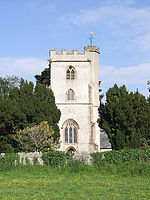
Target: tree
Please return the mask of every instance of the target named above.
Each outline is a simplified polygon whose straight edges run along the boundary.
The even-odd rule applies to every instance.
[[[21,129],[23,130],[26,126],[32,127],[38,124],[42,121],[47,121],[54,131],[54,135],[53,136],[55,141],[57,141],[60,136],[58,124],[60,117],[60,110],[56,108],[55,99],[52,90],[48,88],[47,89],[45,85],[41,85],[37,84],[35,88],[32,82],[28,82],[21,79],[19,87],[13,87],[9,92],[9,96],[8,94],[6,98],[0,100],[0,135],[4,137],[5,137],[5,141],[7,140],[9,144],[10,144],[14,147],[16,147],[16,142],[12,140],[11,134],[12,135],[14,135],[17,131]]]
[[[43,84],[47,87],[49,87],[50,83],[50,68],[45,68],[41,73],[41,75],[37,75],[33,76],[36,78],[36,83],[39,84]]]
[[[147,81],[147,85],[150,85],[150,81]],[[150,103],[150,94],[149,96],[148,100]],[[149,93],[150,93],[150,86],[148,89]]]
[[[103,107],[102,100],[104,96],[104,94],[101,94],[102,90],[100,87],[101,83],[101,81],[99,81],[99,97],[100,105],[98,109],[99,114],[101,111],[101,107]],[[98,124],[100,123],[100,118],[97,120]]]
[[[139,131],[141,135],[141,137],[143,137],[147,139],[150,138],[150,108],[148,103],[145,97],[137,91],[135,93],[131,92],[130,95],[131,102],[130,103],[133,109],[133,113],[135,117],[136,121],[135,125],[135,129]]]
[[[16,76],[5,76],[7,77],[2,78],[4,77],[0,77],[0,98],[4,97],[4,96],[9,94],[9,91],[13,88],[18,86],[20,79]]]
[[[22,149],[27,152],[32,152],[39,151],[37,152],[44,151],[52,151],[57,149],[59,145],[59,140],[54,140],[54,131],[51,126],[48,125],[48,122],[44,121],[37,125],[36,125],[32,127],[26,127],[25,129],[17,131],[15,136],[14,134],[13,137],[19,144],[21,144]]]
[[[139,93],[138,91],[134,93],[133,92],[129,93],[126,88],[125,86],[120,87],[120,89],[115,83],[114,87],[109,89],[106,94],[106,103],[101,105],[99,109],[99,113],[100,117],[99,122],[99,126],[105,130],[108,134],[109,137],[112,144],[113,149],[121,149],[126,147],[131,148],[139,148],[141,145],[141,139],[142,137],[149,138],[150,132],[150,121],[149,112],[150,110],[147,102],[144,96]]]

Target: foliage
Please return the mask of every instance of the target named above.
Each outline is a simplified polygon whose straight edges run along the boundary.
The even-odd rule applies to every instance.
[[[20,87],[14,87],[9,91],[9,95],[5,95],[4,98],[0,99],[0,134],[1,138],[4,137],[0,141],[5,139],[6,146],[1,149],[1,145],[0,148],[0,152],[4,152],[3,151],[5,148],[7,153],[7,144],[9,144],[18,151],[20,151],[20,147],[18,143],[17,143],[12,139],[12,135],[16,134],[17,131],[21,129],[23,130],[25,127],[29,126],[31,127],[38,124],[42,121],[47,121],[54,131],[54,135],[53,136],[55,141],[57,141],[60,136],[59,131],[58,123],[60,118],[60,110],[56,108],[55,99],[52,90],[48,88],[47,89],[45,85],[41,85],[37,84],[34,89],[34,86],[32,82],[28,82],[21,79],[19,86]]]
[[[104,94],[100,94],[99,97],[100,103],[101,105],[101,102],[104,96]],[[103,92],[102,91],[101,87],[100,89],[101,81],[99,81],[99,82],[99,93]]]
[[[99,166],[104,165],[107,163],[112,164],[117,164],[129,161],[146,161],[150,159],[150,152],[149,150],[135,149],[128,149],[126,150],[122,150],[116,151],[116,150],[104,152],[100,152],[92,153],[91,155],[92,159],[92,163]]]
[[[33,76],[36,78],[36,83],[39,84],[43,84],[47,87],[49,87],[50,83],[50,68],[45,68],[41,73],[41,75],[37,75]]]
[[[63,166],[63,167],[69,164],[72,160],[72,154],[68,153],[60,152],[61,151],[58,151],[54,152],[44,152],[42,156],[42,158],[44,162],[44,164],[50,166],[54,167]]]
[[[17,163],[18,165],[19,161],[19,156],[17,154],[13,153],[8,153],[10,154],[0,155],[0,170],[3,170],[1,171],[6,170],[7,170],[11,169],[16,166]]]
[[[111,142],[113,149],[122,149],[126,147],[131,148],[138,148],[140,147],[142,142],[141,138],[145,137],[147,141],[150,137],[150,107],[144,96],[142,95],[137,91],[134,94],[133,92],[129,93],[126,88],[125,86],[120,87],[120,89],[115,83],[114,87],[109,89],[106,94],[106,103],[101,105],[99,108],[99,115],[100,117],[98,121],[100,127],[104,129],[107,133]]]
[[[5,76],[7,77],[2,78],[4,77],[0,77],[0,98],[4,97],[4,95],[8,95],[10,90],[13,88],[18,86],[19,82],[19,78],[15,76]]]
[[[147,85],[149,86],[148,90],[150,94],[150,81],[147,81]],[[148,101],[150,104],[150,96],[149,94]]]
[[[147,84],[148,85],[150,85],[150,81],[148,79]],[[150,91],[150,88],[149,89]]]
[[[14,149],[11,144],[11,140],[10,142],[7,137],[1,136],[0,137],[0,153],[4,153],[3,152],[7,153],[14,152]]]
[[[32,152],[39,151],[37,152],[44,151],[50,150],[53,151],[58,147],[59,143],[59,141],[58,140],[54,140],[54,132],[51,126],[48,125],[48,122],[44,121],[37,125],[36,125],[32,127],[26,127],[25,129],[17,131],[13,138],[20,144],[23,150],[24,151],[28,152]]]

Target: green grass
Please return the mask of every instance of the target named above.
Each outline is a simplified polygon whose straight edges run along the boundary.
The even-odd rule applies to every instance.
[[[55,200],[79,200],[77,199],[86,200],[111,200],[115,199],[120,200],[129,200],[133,199],[137,200],[150,199],[150,169],[149,165],[138,163],[128,163],[117,165],[109,165],[97,168],[93,166],[88,166],[84,164],[78,163],[73,164],[75,165],[65,168],[54,168],[37,166],[33,166],[17,167],[11,170],[0,171],[0,199],[4,200],[18,199],[22,200],[26,199],[31,200],[49,200],[47,199]]]

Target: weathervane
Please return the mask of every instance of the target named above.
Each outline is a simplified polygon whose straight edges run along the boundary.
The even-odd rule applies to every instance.
[[[90,40],[90,45],[92,48],[92,43],[93,37],[91,36],[95,33],[91,31],[90,30],[89,42]]]

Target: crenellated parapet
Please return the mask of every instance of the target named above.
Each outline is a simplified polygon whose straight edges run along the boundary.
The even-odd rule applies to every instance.
[[[91,46],[89,45],[84,47],[84,51],[95,52],[99,54],[100,54],[100,48],[95,46]]]
[[[85,55],[87,51],[88,52],[95,52],[99,54],[100,54],[100,50],[99,47],[93,46],[87,45],[89,46],[85,46],[84,49],[84,51],[83,52],[79,52],[78,50],[73,49],[72,52],[68,52],[68,50],[66,49],[62,49],[61,52],[58,52],[57,49],[52,49],[49,51],[49,55],[51,56],[56,55],[60,55],[58,56],[63,55]]]

